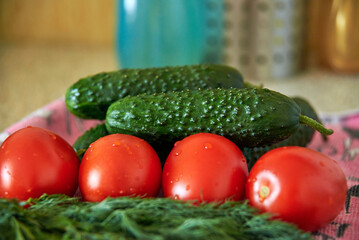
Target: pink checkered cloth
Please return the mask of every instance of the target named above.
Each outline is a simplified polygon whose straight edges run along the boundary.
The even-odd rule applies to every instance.
[[[345,114],[320,116],[326,126],[333,129],[335,133],[329,137],[329,141],[324,142],[318,133],[315,135],[313,140],[308,147],[322,152],[337,161],[347,176],[349,191],[348,189],[347,199],[342,211],[332,223],[325,227],[313,233],[314,238],[320,240],[332,240],[337,239],[350,240],[359,239],[359,110]],[[63,97],[40,109],[24,119],[10,127],[0,134],[0,143],[13,132],[17,130],[30,125],[45,128],[52,131],[65,139],[71,144],[86,130],[93,126],[97,125],[101,121],[93,120],[82,120],[70,114],[66,108]]]

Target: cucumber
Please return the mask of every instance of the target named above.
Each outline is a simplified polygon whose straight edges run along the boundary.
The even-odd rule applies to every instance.
[[[278,143],[268,146],[250,148],[246,147],[241,149],[247,161],[248,168],[251,169],[255,162],[265,153],[273,149],[284,146],[300,146],[304,147],[308,145],[311,141],[315,132],[313,128],[305,125],[301,125],[293,135],[286,139]],[[308,101],[302,98],[298,97],[291,98],[297,103],[301,110],[301,114],[305,115],[319,122],[319,118],[315,110]]]
[[[101,124],[97,125],[84,132],[81,136],[79,136],[73,145],[73,147],[80,161],[82,160],[83,156],[90,145],[91,144],[100,138],[109,135],[109,134],[104,123]],[[173,146],[167,145],[161,145],[154,143],[152,143],[152,147],[153,147],[160,158],[161,160],[162,165],[164,164],[167,157],[169,153]]]
[[[250,147],[270,145],[288,138],[297,130],[302,123],[312,126],[324,134],[331,134],[332,130],[325,129],[321,124],[312,119],[300,114],[300,108],[292,99],[280,93],[263,88],[259,89],[253,88],[233,89],[212,89],[154,94],[150,95],[146,94],[131,96],[118,100],[109,107],[106,118],[106,126],[109,133],[119,132],[137,136],[144,139],[150,143],[165,144],[169,142],[173,143],[189,135],[201,132],[209,132],[225,136],[241,147]]]
[[[199,65],[178,66],[157,68],[137,69],[123,69],[118,71],[108,72],[104,72],[81,79],[75,83],[66,91],[65,98],[66,105],[69,111],[80,118],[89,119],[97,119],[101,120],[105,119],[107,109],[111,103],[126,96],[133,96],[144,93],[148,94],[164,92],[177,91],[189,89],[189,90],[219,88],[243,88],[243,79],[241,74],[235,69],[231,67],[223,65],[217,65],[203,64]]]
[[[97,140],[102,137],[104,137],[110,134],[107,130],[104,122],[86,131],[80,136],[77,139],[73,145],[73,147],[76,152],[78,156],[80,161],[82,160],[83,156],[90,145],[91,144]],[[165,145],[153,143],[151,145],[155,150],[159,157],[163,166],[167,157],[173,146],[171,145]]]
[[[91,128],[83,133],[80,137],[79,136],[73,145],[73,147],[77,154],[80,160],[81,160],[86,150],[87,150],[91,143],[92,143],[98,139],[107,135],[108,135],[108,132],[104,123]]]

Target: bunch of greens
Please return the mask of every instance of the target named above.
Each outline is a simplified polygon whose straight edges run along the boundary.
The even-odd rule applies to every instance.
[[[268,215],[259,214],[251,207],[245,203],[241,202],[228,201],[222,204],[201,204],[197,206],[191,203],[163,198],[132,198],[128,197],[114,198],[109,198],[99,203],[82,202],[75,198],[71,198],[63,195],[44,195],[38,199],[30,199],[30,207],[24,207],[14,200],[0,199],[0,239],[115,239],[219,239],[223,240],[228,239],[311,239],[311,234],[300,231],[290,224],[275,220],[270,220]]]

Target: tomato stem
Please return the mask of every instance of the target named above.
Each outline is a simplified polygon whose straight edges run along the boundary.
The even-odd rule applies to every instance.
[[[264,198],[268,197],[269,193],[270,195],[270,190],[268,186],[262,185],[260,188],[260,189],[259,193],[260,197],[264,199]]]
[[[328,129],[326,128],[320,123],[313,119],[303,115],[300,115],[299,118],[300,123],[304,124],[311,127],[319,132],[324,135],[329,135],[333,134],[334,131],[332,129]]]

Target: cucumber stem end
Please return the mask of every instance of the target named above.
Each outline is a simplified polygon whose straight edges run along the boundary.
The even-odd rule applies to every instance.
[[[328,129],[326,128],[320,123],[315,120],[304,115],[300,115],[299,118],[300,123],[304,124],[305,125],[309,126],[321,133],[321,134],[325,136],[333,134],[334,131],[332,129]]]

